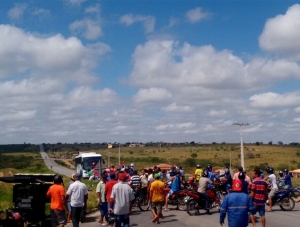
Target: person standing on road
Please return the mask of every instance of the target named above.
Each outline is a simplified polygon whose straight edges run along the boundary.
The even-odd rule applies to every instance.
[[[272,199],[275,195],[278,190],[278,186],[276,181],[276,177],[274,173],[274,169],[273,168],[269,168],[268,174],[270,175],[266,177],[265,176],[265,180],[268,180],[270,184],[271,191],[270,191],[268,196],[269,204],[269,208],[265,211],[268,212],[272,212]]]
[[[150,197],[151,207],[151,211],[153,215],[153,223],[159,224],[159,218],[162,217],[162,208],[164,204],[165,198],[165,187],[163,182],[161,181],[160,180],[160,174],[158,173],[157,172],[154,176],[155,180],[152,183],[150,187]]]
[[[116,174],[113,172],[111,172],[110,175],[110,179],[105,185],[105,192],[106,198],[108,209],[108,210],[112,210],[114,209],[113,204],[110,203],[110,199],[112,191],[113,186],[118,183],[116,180]],[[113,223],[109,223],[111,227],[112,227]],[[120,172],[119,171],[118,176],[122,173]]]
[[[97,197],[98,205],[100,212],[100,218],[98,222],[102,225],[106,225],[104,222],[104,218],[108,211],[108,207],[105,195],[105,186],[107,179],[107,177],[104,173],[101,178],[99,183],[97,184],[96,189],[96,193]]]
[[[284,173],[285,185],[293,186],[292,185],[291,176],[289,173],[288,169],[284,169]]]
[[[244,227],[248,226],[248,214],[249,210],[250,212],[254,209],[254,205],[250,196],[249,195],[242,192],[242,182],[239,180],[234,180],[233,182],[232,189],[231,193],[227,194],[225,197],[221,207],[220,214],[220,225],[223,226],[226,215],[227,212],[228,214],[228,226],[231,227]]]
[[[255,169],[253,172],[253,181],[251,187],[251,191],[250,195],[253,201],[254,205],[253,215],[250,215],[250,219],[253,225],[253,227],[256,227],[256,222],[255,224],[254,216],[256,212],[259,212],[260,218],[261,216],[262,227],[265,227],[266,225],[265,212],[265,204],[267,196],[267,192],[268,188],[267,184],[265,180],[260,178],[260,171],[259,169]]]
[[[71,184],[67,191],[67,200],[70,195],[71,197],[71,201],[72,221],[73,227],[79,227],[79,223],[82,210],[86,210],[87,204],[88,195],[88,191],[86,185],[80,181],[81,177],[80,174],[76,173],[74,175],[75,183]]]
[[[71,196],[69,196],[67,200],[68,213],[67,222],[70,223],[71,221],[72,214],[70,200],[71,202]],[[67,191],[68,189],[69,188],[71,184],[75,182],[74,174],[72,174],[70,179],[71,179],[68,184],[66,188]]]
[[[65,189],[63,185],[62,186],[63,181],[61,176],[59,175],[55,175],[54,178],[54,183],[48,190],[46,195],[47,197],[51,197],[50,209],[51,217],[51,222],[53,227],[64,227],[65,224],[66,226],[66,215],[65,210],[67,210],[67,206],[65,198]]]
[[[127,180],[127,176],[126,172],[122,172],[124,173],[119,173],[119,183],[115,184],[112,189],[112,192],[110,196],[110,207],[114,207],[114,209],[110,208],[110,212],[111,210],[115,214],[116,222],[115,227],[121,227],[122,223],[124,227],[129,227],[130,225],[130,221],[129,216],[132,212],[132,201],[134,200],[134,196],[132,188],[128,185]]]

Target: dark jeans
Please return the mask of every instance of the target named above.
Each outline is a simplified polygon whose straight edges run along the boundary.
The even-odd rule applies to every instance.
[[[80,218],[82,210],[82,207],[71,207],[72,217],[72,221],[73,227],[79,227]]]
[[[200,193],[201,195],[205,197],[206,202],[206,206],[204,207],[207,209],[209,209],[209,199],[208,195],[204,192],[205,193]]]
[[[116,219],[116,222],[115,227],[121,227],[123,222],[123,227],[129,227],[130,225],[129,214],[124,214],[126,215],[115,215]]]

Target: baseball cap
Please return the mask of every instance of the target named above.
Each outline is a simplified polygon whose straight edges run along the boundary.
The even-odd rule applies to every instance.
[[[125,172],[121,173],[120,174],[119,172],[118,177],[120,181],[125,181],[127,178],[127,173]]]
[[[235,191],[241,191],[242,189],[242,181],[240,180],[234,180],[232,186],[232,190]]]
[[[75,173],[74,175],[74,179],[80,179],[81,177],[82,176],[78,173]]]
[[[160,178],[160,174],[159,173],[155,173],[154,176],[155,179]]]

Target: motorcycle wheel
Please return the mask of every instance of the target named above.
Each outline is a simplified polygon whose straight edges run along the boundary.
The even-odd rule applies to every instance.
[[[178,203],[179,201],[178,208],[180,211],[185,211],[187,206],[185,202],[185,197],[181,197],[179,198],[178,199]]]
[[[199,212],[199,206],[197,201],[193,199],[189,201],[188,202],[186,206],[187,213],[192,216]]]
[[[287,197],[282,200],[280,205],[279,205],[281,209],[285,211],[289,211],[293,210],[293,209],[295,206],[295,202],[291,197]]]
[[[141,211],[148,211],[150,207],[150,205],[149,205],[146,197],[141,197],[139,198],[138,199],[138,206]]]

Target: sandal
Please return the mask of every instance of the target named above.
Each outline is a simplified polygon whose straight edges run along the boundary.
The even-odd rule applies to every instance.
[[[168,209],[164,209],[165,210],[162,210],[166,212],[170,210]]]

